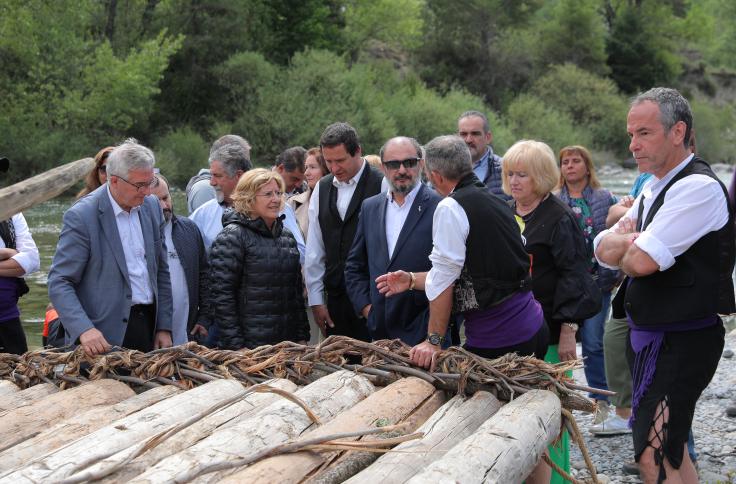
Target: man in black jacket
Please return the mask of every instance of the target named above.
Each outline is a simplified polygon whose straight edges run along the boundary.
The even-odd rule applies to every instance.
[[[354,128],[346,123],[337,122],[327,127],[321,136],[320,143],[322,154],[331,173],[323,178],[315,187],[309,206],[309,228],[304,269],[309,301],[316,323],[325,335],[338,334],[369,341],[369,335],[365,320],[357,315],[347,294],[344,276],[345,263],[357,229],[358,218],[363,200],[382,191],[383,175],[363,160],[359,138]]]

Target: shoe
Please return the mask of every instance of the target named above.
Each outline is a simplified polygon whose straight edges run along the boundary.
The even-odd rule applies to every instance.
[[[593,425],[597,425],[602,423],[609,418],[610,411],[610,406],[608,401],[602,400],[596,400],[596,409],[593,421]]]
[[[631,475],[639,475],[639,464],[634,461],[626,461],[622,466],[622,470],[624,474]]]
[[[628,421],[619,416],[614,414],[599,424],[590,426],[589,431],[596,436],[607,436],[629,434],[633,431],[628,426]]]
[[[736,418],[736,405],[732,405],[728,407],[727,407],[725,412],[728,417]]]

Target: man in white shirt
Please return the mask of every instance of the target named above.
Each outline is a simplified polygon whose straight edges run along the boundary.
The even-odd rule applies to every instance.
[[[309,207],[309,228],[304,270],[309,302],[317,324],[325,335],[336,334],[349,336],[358,339],[368,341],[370,337],[365,322],[355,311],[346,291],[344,275],[345,263],[357,229],[359,213],[364,200],[381,192],[383,175],[368,165],[363,158],[359,138],[354,128],[346,123],[334,123],[326,128],[320,139],[322,154],[331,173],[320,180],[314,188]]]
[[[734,217],[727,201],[726,188],[704,161],[691,153],[689,147],[693,122],[689,102],[675,89],[655,88],[633,98],[627,120],[627,128],[631,141],[629,147],[642,172],[653,174],[623,218],[610,229],[600,233],[594,241],[596,257],[606,267],[621,269],[627,276],[612,304],[614,317],[627,318],[629,326],[628,357],[633,379],[632,417],[630,421],[640,475],[645,482],[697,482],[697,473],[688,455],[686,445],[697,400],[716,370],[724,342],[724,328],[719,315],[736,312],[731,274],[734,266]]]
[[[377,277],[388,272],[399,270],[418,272],[430,271],[431,265],[429,257],[432,250],[432,222],[435,209],[441,198],[434,190],[421,183],[421,173],[424,167],[422,148],[414,138],[396,137],[386,142],[380,151],[383,172],[391,190],[366,199],[363,203],[357,231],[346,265],[345,274],[346,286],[355,310],[365,318],[372,339],[400,339],[411,346],[425,340],[429,315],[429,303],[423,291],[408,292],[388,299],[378,292],[375,281]]]

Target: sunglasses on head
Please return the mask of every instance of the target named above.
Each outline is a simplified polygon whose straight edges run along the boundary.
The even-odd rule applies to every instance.
[[[414,158],[409,158],[402,160],[391,160],[382,162],[385,167],[391,170],[398,170],[402,164],[406,169],[414,168],[419,162],[421,158],[413,157]]]

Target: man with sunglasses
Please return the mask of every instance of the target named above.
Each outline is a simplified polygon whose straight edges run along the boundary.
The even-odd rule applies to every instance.
[[[62,229],[48,279],[49,296],[65,327],[67,344],[81,344],[86,354],[92,356],[109,351],[112,346],[120,346],[145,352],[172,345],[172,293],[163,231],[164,219],[156,197],[149,196],[156,181],[153,170],[155,159],[151,150],[130,139],[115,148],[109,155],[107,164],[108,182],[77,202],[64,214]]]
[[[479,111],[467,111],[458,118],[458,136],[462,138],[471,153],[471,161],[473,165],[473,170],[478,179],[485,184],[489,192],[505,200],[510,200],[511,197],[504,193],[502,187],[501,164],[501,157],[494,153],[492,146],[493,136],[487,116]]]
[[[423,153],[419,144],[414,138],[396,137],[386,142],[380,151],[383,172],[391,190],[366,199],[363,203],[356,233],[346,264],[345,274],[346,286],[355,311],[365,318],[372,339],[399,339],[412,346],[426,339],[429,303],[424,291],[410,291],[389,299],[378,292],[375,281],[377,277],[388,272],[403,270],[410,273],[430,271],[431,267],[429,256],[432,250],[432,224],[434,211],[441,197],[421,182],[421,173],[424,167]]]

